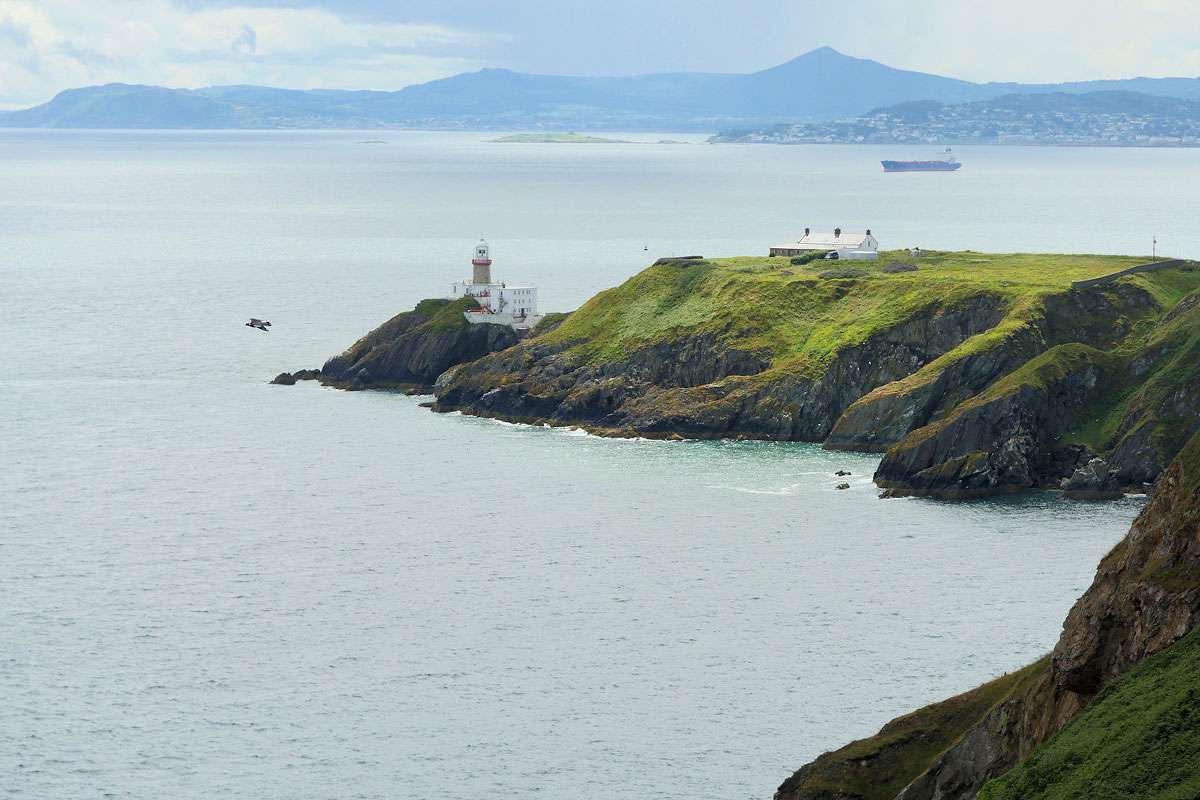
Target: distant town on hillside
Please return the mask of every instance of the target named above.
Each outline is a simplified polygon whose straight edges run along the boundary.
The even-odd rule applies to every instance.
[[[1026,144],[1080,146],[1200,146],[1200,102],[1124,91],[1102,91],[1087,93],[1011,94],[988,100],[954,104],[926,101],[908,102],[874,110],[862,116],[841,120],[778,125],[759,129],[725,131],[711,138],[713,142],[796,144],[828,143],[935,144]]]

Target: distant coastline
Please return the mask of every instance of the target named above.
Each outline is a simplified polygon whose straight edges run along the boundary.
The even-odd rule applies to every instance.
[[[1200,100],[1200,78],[1135,78],[1050,84],[980,83],[900,69],[822,47],[770,68],[749,73],[678,73],[623,76],[530,75],[503,69],[484,69],[390,91],[331,89],[303,90],[251,85],[211,86],[194,89],[115,83],[64,90],[48,101],[30,108],[0,112],[0,127],[92,129],[389,129],[483,131],[643,131],[648,132],[775,131],[777,126],[856,124],[879,110],[900,108],[920,113],[931,108],[956,109],[948,119],[928,122],[939,142],[987,141],[988,124],[959,132],[960,111],[972,112],[973,104],[989,103],[998,108],[1012,96],[1034,104],[1039,98],[1059,112],[1081,97],[1102,116],[1110,114],[1119,133],[1123,117],[1134,125],[1128,136],[1177,136],[1169,130],[1182,117],[1199,118],[1192,110]],[[837,141],[875,136],[878,132],[827,133]],[[902,129],[910,121],[893,117],[889,119]],[[1134,130],[1148,121],[1155,130]]]
[[[900,103],[876,109],[857,117],[825,122],[801,122],[749,129],[725,130],[708,139],[712,143],[815,144],[915,144],[930,145],[997,144],[1059,146],[1200,147],[1200,101],[1147,95],[1129,91],[1099,91],[1083,93],[1011,94],[988,100],[949,104],[930,100]]]

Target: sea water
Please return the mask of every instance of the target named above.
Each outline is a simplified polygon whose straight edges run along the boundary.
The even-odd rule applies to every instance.
[[[1047,494],[968,504],[879,499],[870,478],[878,457],[825,452],[809,444],[626,441],[428,412],[416,397],[267,385],[277,371],[317,366],[373,326],[465,275],[474,240],[488,236],[499,279],[537,283],[545,310],[568,310],[659,256],[758,254],[807,227],[871,228],[885,246],[1133,253],[1197,254],[1200,151],[962,147],[961,173],[884,176],[878,158],[922,156],[921,148],[710,146],[691,136],[685,144],[565,145],[493,144],[488,134],[341,132],[0,132],[0,136],[0,710],[0,790],[14,798],[765,798],[796,766],[909,710],[1026,664],[1052,648],[1065,613],[1140,507],[1140,499],[1081,505]],[[242,326],[250,315],[273,321],[270,334]]]

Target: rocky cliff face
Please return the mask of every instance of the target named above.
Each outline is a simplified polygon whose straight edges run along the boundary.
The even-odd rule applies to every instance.
[[[945,418],[915,431],[886,453],[875,476],[877,483],[897,494],[912,494],[959,498],[1022,490],[1071,474],[1089,451],[1062,445],[1060,434],[1078,421],[1077,411],[1088,407],[1099,386],[1111,379],[1115,366],[1103,353],[1081,345],[1065,345],[1037,358],[1022,367],[1019,372],[960,404]]]
[[[731,346],[717,333],[686,335],[630,350],[621,358],[596,364],[570,352],[571,340],[555,343],[534,342],[491,356],[459,371],[438,394],[438,407],[513,420],[587,425],[629,435],[682,435],[693,438],[739,437],[801,441],[823,441],[846,406],[873,388],[903,377],[971,337],[994,326],[1003,313],[998,299],[985,293],[950,309],[933,305],[837,354],[822,371],[812,376],[774,368],[763,353]]]
[[[454,302],[438,299],[423,300],[413,311],[400,313],[361,338],[343,353],[329,359],[319,371],[309,370],[277,376],[274,383],[289,384],[298,379],[316,379],[326,384],[349,389],[376,388],[398,388],[429,392],[436,378],[449,368],[516,344],[519,338],[509,326],[468,323],[463,316],[464,311],[477,305],[473,298],[467,297]]]
[[[1151,315],[1142,325],[1146,332],[1139,336],[1128,334],[1114,343],[1098,347],[1078,342],[1054,346],[1007,373],[928,424],[910,431],[887,451],[875,479],[893,495],[928,495],[953,499],[1058,484],[1070,479],[1099,452],[1111,473],[1097,490],[1117,490],[1151,483],[1191,434],[1200,429],[1200,405],[1191,400],[1200,389],[1200,294],[1192,293],[1164,315]]]
[[[1091,256],[988,255],[969,253],[925,253],[916,267],[900,270],[864,261],[849,272],[770,259],[662,259],[620,286],[603,292],[571,315],[549,315],[523,342],[507,327],[467,324],[461,313],[472,301],[429,300],[390,320],[316,371],[280,374],[275,382],[285,384],[312,377],[343,388],[403,388],[436,393],[435,410],[454,410],[512,421],[584,426],[597,433],[621,436],[758,439],[823,442],[827,448],[886,452],[875,479],[892,494],[963,498],[1067,483],[1075,497],[1098,497],[1151,483],[1200,423],[1200,406],[1190,401],[1200,390],[1200,271],[1188,263],[1076,291],[1070,281],[1130,266],[1131,259]]]
[[[989,336],[980,338],[979,346],[955,351],[902,380],[873,391],[853,403],[839,419],[825,443],[832,449],[883,451],[901,441],[906,434],[944,416],[955,407],[1050,348],[1061,344],[1080,343],[1099,348],[1113,347],[1128,331],[1129,320],[1154,314],[1159,309],[1152,295],[1139,286],[1117,284],[1109,288],[1067,292],[1047,297],[1044,303],[1016,309],[1006,318],[1006,325],[989,330]]]
[[[625,284],[597,296],[554,331],[456,370],[436,383],[436,408],[523,422],[578,425],[609,435],[818,441],[833,449],[886,451],[876,478],[890,493],[962,498],[1059,485],[1100,456],[1105,469],[1102,485],[1076,487],[1078,498],[1144,487],[1200,425],[1200,408],[1187,401],[1200,386],[1200,293],[1186,294],[1200,284],[1200,273],[1182,268],[1075,291],[1034,257],[989,257],[955,254],[913,272],[865,266],[850,276],[808,265],[766,265],[686,259],[660,261]],[[982,276],[980,263],[1000,268]]]
[[[781,785],[776,800],[812,800],[832,798],[901,798],[905,800],[970,800],[987,781],[1012,768],[1062,727],[1103,690],[1144,659],[1171,646],[1200,623],[1200,434],[1194,436],[1160,479],[1153,496],[1124,539],[1101,562],[1093,584],[1075,604],[1064,623],[1063,632],[1049,659],[975,691],[987,694],[992,703],[969,705],[962,701],[972,693],[937,704],[889,724],[875,737],[848,745],[807,765]],[[898,724],[914,717],[943,720],[936,731],[951,744],[935,753],[918,737],[897,742],[892,734]],[[891,745],[890,762],[903,767],[882,778],[862,753],[880,751]]]

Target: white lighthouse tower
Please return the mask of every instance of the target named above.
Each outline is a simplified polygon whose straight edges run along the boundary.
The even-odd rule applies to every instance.
[[[472,267],[471,278],[452,284],[451,300],[456,300],[465,296],[473,296],[480,306],[463,313],[468,322],[505,325],[519,331],[526,331],[542,319],[537,307],[537,288],[530,285],[518,285],[494,281],[491,272],[492,261],[488,243],[482,239],[476,244],[471,261]]]
[[[492,283],[491,276],[491,267],[492,261],[489,255],[489,247],[486,241],[482,239],[475,247],[474,256],[471,261],[473,268],[473,274],[472,283],[479,285],[489,285]]]

